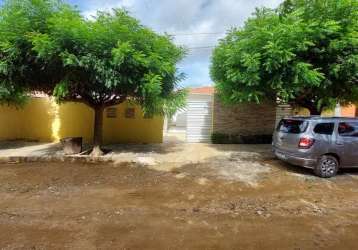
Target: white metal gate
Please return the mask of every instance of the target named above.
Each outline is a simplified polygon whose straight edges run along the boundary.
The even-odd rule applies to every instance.
[[[213,114],[212,99],[212,95],[192,95],[188,97],[187,110],[187,121],[186,134],[187,142],[192,143],[198,143],[203,142],[207,143],[210,142],[211,135],[212,131],[212,120]]]

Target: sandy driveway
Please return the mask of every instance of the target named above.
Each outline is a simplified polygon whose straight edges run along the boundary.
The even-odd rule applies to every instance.
[[[271,158],[269,151],[264,153],[261,148],[256,152],[238,151],[205,158],[202,162],[179,164],[178,162],[166,163],[149,162],[138,165],[122,163],[101,165],[60,163],[56,164],[0,164],[0,249],[353,249],[357,246],[358,232],[358,171],[349,171],[341,174],[333,179],[327,180],[316,178],[308,171],[281,163]]]

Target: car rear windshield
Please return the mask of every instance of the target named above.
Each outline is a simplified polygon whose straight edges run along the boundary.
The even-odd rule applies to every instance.
[[[299,134],[305,132],[306,128],[307,128],[308,122],[303,120],[291,119],[282,119],[278,125],[277,130],[281,132],[293,134]]]

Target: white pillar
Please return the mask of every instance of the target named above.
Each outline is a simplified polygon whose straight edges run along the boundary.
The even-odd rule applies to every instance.
[[[169,124],[168,126],[169,120],[167,116],[165,116],[164,118],[163,131],[165,135],[168,131],[168,128]]]
[[[335,108],[335,116],[337,117],[341,117],[341,108],[340,104],[337,104]]]

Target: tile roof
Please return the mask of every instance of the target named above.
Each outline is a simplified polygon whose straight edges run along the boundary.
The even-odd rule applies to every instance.
[[[206,87],[191,88],[190,90],[190,94],[200,94],[213,95],[215,91],[215,88],[212,86],[204,86]]]
[[[33,98],[44,98],[49,97],[46,93],[39,91],[34,91],[30,93],[29,96]]]

